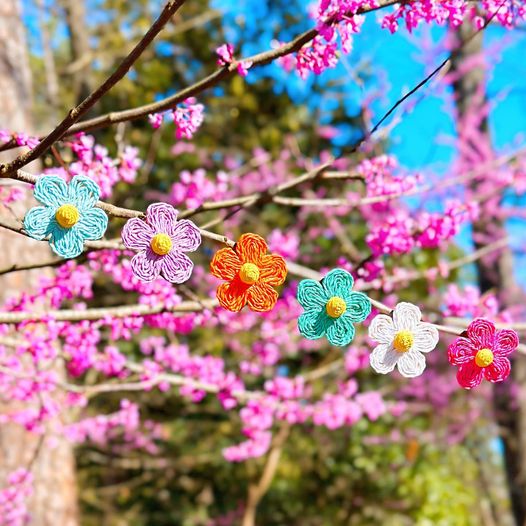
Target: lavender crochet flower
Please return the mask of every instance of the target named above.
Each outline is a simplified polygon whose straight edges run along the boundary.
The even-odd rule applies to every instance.
[[[134,273],[141,281],[150,282],[161,276],[168,281],[174,283],[183,283],[189,279],[193,269],[193,262],[183,253],[195,251],[201,243],[201,237],[199,229],[193,222],[186,220],[177,221],[177,210],[165,203],[157,203],[149,206],[146,213],[146,221],[138,218],[132,218],[125,225],[122,231],[122,240],[127,248],[140,251],[132,258],[131,266]]]

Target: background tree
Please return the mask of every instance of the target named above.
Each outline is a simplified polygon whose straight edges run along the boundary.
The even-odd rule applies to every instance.
[[[91,107],[84,119],[112,113],[105,125],[73,124],[91,136],[67,135],[40,156],[47,171],[69,178],[83,172],[97,181],[112,204],[144,212],[149,202],[168,201],[212,235],[194,257],[196,267],[192,281],[176,288],[162,281],[144,285],[131,274],[128,255],[110,240],[111,251],[92,250],[78,260],[57,266],[50,280],[38,281],[28,299],[10,299],[3,320],[31,318],[34,297],[50,301],[58,324],[41,317],[38,321],[53,341],[62,341],[63,349],[55,354],[18,321],[19,338],[30,341],[37,364],[64,363],[68,376],[60,382],[42,377],[42,371],[20,368],[35,380],[31,396],[44,398],[51,414],[29,418],[28,426],[50,421],[77,447],[80,504],[83,524],[512,524],[499,454],[495,452],[499,431],[487,386],[470,393],[459,392],[444,352],[451,338],[443,333],[441,346],[429,356],[427,374],[409,382],[395,375],[386,378],[371,372],[367,364],[371,343],[360,328],[353,345],[340,349],[298,338],[295,318],[301,313],[294,297],[297,278],[338,266],[351,270],[357,287],[392,307],[401,299],[424,306],[426,318],[444,325],[466,328],[467,318],[483,316],[520,328],[521,316],[514,301],[500,303],[490,288],[482,295],[465,285],[478,279],[471,264],[490,254],[502,258],[507,241],[502,231],[477,239],[477,252],[467,254],[455,242],[464,223],[486,234],[491,207],[485,203],[484,177],[474,169],[498,174],[490,190],[500,198],[514,191],[520,196],[521,151],[478,158],[466,154],[477,131],[484,136],[486,114],[475,125],[468,107],[485,91],[464,67],[477,39],[457,43],[450,75],[459,94],[459,130],[472,133],[458,142],[465,155],[448,175],[424,171],[428,189],[413,171],[397,164],[391,135],[395,123],[408,119],[406,108],[371,137],[381,95],[389,94],[388,110],[398,100],[381,79],[375,62],[369,62],[359,40],[373,41],[367,25],[353,38],[357,47],[350,59],[332,54],[331,44],[318,38],[319,57],[306,39],[297,54],[284,54],[279,65],[260,67],[257,58],[245,78],[237,73],[237,64],[218,69],[216,49],[226,41],[235,43],[234,56],[244,58],[269,47],[272,39],[286,42],[315,25],[306,15],[304,2],[188,2],[168,18],[164,33],[142,53],[131,72]],[[75,54],[73,22],[66,34],[59,19],[44,16],[42,22],[52,36],[53,57],[58,72],[77,73],[76,80],[61,82],[58,114],[64,116],[79,96],[75,83],[87,81],[94,89],[115,71],[160,12],[156,2],[87,1],[85,8],[91,14],[80,30],[94,66],[88,76],[73,67],[84,53]],[[206,269],[222,234],[236,240],[245,231],[257,232],[289,260],[290,278],[274,311],[261,316],[245,311],[235,315],[207,308],[216,285]],[[187,121],[170,122],[171,110],[164,115],[164,123],[147,113],[108,126],[121,112],[167,98],[212,74],[211,89],[196,88],[197,100],[176,105],[182,115],[200,112],[204,103],[205,120],[190,140],[180,137]],[[36,115],[46,117],[49,84],[38,82],[49,74],[49,60],[33,45],[32,63],[36,80]],[[406,9],[408,24],[424,15],[419,1],[380,12],[387,27]],[[3,341],[6,356],[17,366],[28,347]],[[118,239],[127,213],[112,218],[106,239]],[[44,385],[56,393],[64,410],[55,415]],[[500,11],[484,12],[486,23],[506,23]],[[58,263],[54,257],[32,254],[31,264]],[[13,398],[16,384],[4,369],[1,377]],[[64,3],[46,3],[50,13],[63,13]],[[339,68],[327,69],[318,78],[309,69],[323,69],[339,59]],[[426,83],[409,100],[410,105],[424,98]],[[498,415],[509,419],[513,406],[507,401]],[[465,200],[445,205],[446,191]],[[339,19],[340,31],[358,18]],[[194,312],[177,312],[177,305],[191,305]],[[437,11],[428,13],[428,22],[441,20]],[[0,173],[25,178],[3,166]],[[490,212],[476,216],[476,203]]]

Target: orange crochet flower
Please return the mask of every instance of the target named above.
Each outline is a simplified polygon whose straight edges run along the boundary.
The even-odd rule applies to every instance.
[[[211,273],[216,277],[229,281],[218,287],[216,295],[221,306],[226,309],[238,313],[247,303],[251,310],[259,312],[269,311],[274,307],[279,295],[273,287],[281,285],[285,281],[287,273],[285,261],[281,256],[273,254],[267,254],[268,247],[264,239],[254,233],[246,233],[240,237],[234,248],[223,248],[216,253],[210,265]]]

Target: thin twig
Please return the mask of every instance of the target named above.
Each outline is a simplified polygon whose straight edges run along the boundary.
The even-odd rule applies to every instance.
[[[452,53],[447,58],[442,61],[435,69],[397,101],[388,110],[365,137],[362,141],[362,144],[364,142],[375,133],[386,119],[402,104],[431,80],[444,68],[449,65],[452,59]],[[498,7],[479,29],[476,30],[470,37],[463,41],[460,47],[461,48],[465,46],[486,29],[498,14],[500,10],[507,0],[503,0]]]

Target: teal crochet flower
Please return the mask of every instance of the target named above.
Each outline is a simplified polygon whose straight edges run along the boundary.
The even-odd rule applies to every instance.
[[[64,258],[75,258],[83,252],[84,241],[100,239],[106,230],[108,222],[108,216],[100,209],[94,207],[100,196],[100,189],[94,181],[84,176],[75,176],[69,184],[56,175],[38,177],[34,190],[34,197],[45,206],[33,207],[24,217],[24,228],[28,235],[38,240],[49,239],[50,245],[55,253]]]
[[[343,269],[332,269],[321,282],[309,279],[302,280],[299,284],[297,294],[298,303],[306,310],[298,319],[299,332],[306,338],[313,340],[326,336],[331,345],[340,346],[346,346],[354,339],[355,333],[354,324],[364,321],[369,315],[371,311],[371,302],[365,294],[351,291],[354,284],[353,276]]]

